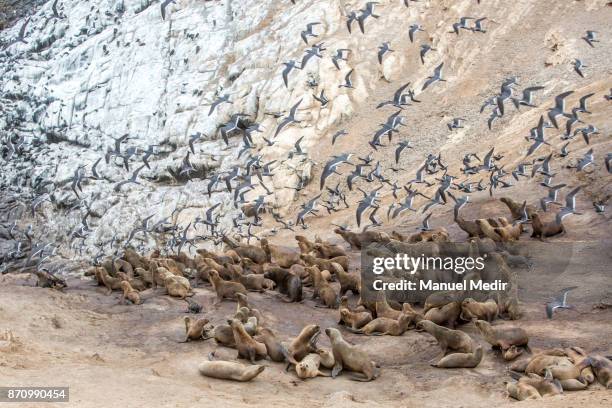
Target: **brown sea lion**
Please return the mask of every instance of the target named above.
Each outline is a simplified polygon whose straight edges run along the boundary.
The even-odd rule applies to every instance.
[[[100,280],[107,289],[107,295],[111,294],[113,290],[122,290],[122,280],[118,278],[110,276],[106,269],[98,267],[95,272],[96,274],[96,278]]]
[[[542,397],[550,395],[558,395],[563,393],[563,389],[561,384],[558,380],[554,379],[550,371],[547,371],[544,377],[534,374],[529,374],[528,376],[524,376],[519,379],[519,383],[530,385],[534,387]]]
[[[133,304],[138,305],[142,303],[142,301],[139,294],[130,284],[127,280],[123,280],[120,284],[123,291],[122,300],[124,303],[126,299],[128,300]]]
[[[130,279],[128,275],[126,273],[122,272],[117,272],[117,278],[118,278],[123,281],[127,281],[130,285],[131,287],[137,291],[142,291],[146,290],[146,286],[144,281],[141,279],[135,276],[134,277]]]
[[[204,330],[205,326],[209,323],[209,320],[205,318],[196,319],[189,317],[184,318],[186,337],[184,342],[188,342],[191,340],[202,340],[204,336]]]
[[[347,256],[346,251],[342,247],[338,245],[321,242],[316,242],[314,245],[314,249],[318,254],[319,258],[327,259],[331,259],[336,257],[340,257]]]
[[[298,245],[301,254],[308,254],[312,252],[314,250],[315,246],[315,242],[310,241],[305,237],[301,235],[295,235],[294,238],[298,243]]]
[[[287,299],[284,301],[293,302],[300,302],[303,298],[303,291],[301,278],[292,274],[288,270],[274,266],[270,266],[264,274],[264,278],[270,279],[276,283],[278,291],[282,294],[287,295]]]
[[[241,283],[235,282],[231,282],[222,280],[217,271],[211,270],[209,273],[209,278],[212,285],[217,295],[216,303],[220,302],[225,298],[231,299],[235,299],[236,293],[241,293],[246,295],[247,291],[245,287]]]
[[[297,337],[292,340],[287,348],[283,350],[287,364],[286,371],[290,368],[292,364],[296,364],[310,353],[315,353],[317,349],[317,344],[316,346],[317,339],[320,334],[320,327],[314,324],[310,324],[305,326]]]
[[[232,271],[232,280],[241,284],[249,291],[265,292],[265,287],[270,285],[266,283],[267,279],[263,275],[259,274],[241,274],[235,271]]]
[[[461,304],[458,302],[451,302],[443,306],[430,308],[423,317],[423,319],[429,320],[439,325],[444,326],[450,328],[454,328],[457,320],[461,312]]]
[[[484,234],[481,229],[476,220],[465,220],[461,215],[457,215],[454,220],[461,229],[467,233],[469,237],[484,237]]]
[[[596,356],[589,356],[591,366],[596,377],[600,384],[601,384],[608,389],[612,389],[612,361],[608,358],[601,356],[594,355]]]
[[[518,241],[523,231],[523,228],[521,222],[515,225],[511,224],[500,227],[494,228],[495,233],[501,237],[501,242],[507,242]]]
[[[473,319],[480,320],[484,320],[490,322],[496,318],[498,314],[498,309],[497,302],[491,298],[484,302],[479,302],[471,298],[465,298],[461,304],[461,311],[460,318],[466,321],[472,321]]]
[[[340,295],[342,296],[350,290],[354,294],[359,294],[361,289],[361,275],[359,274],[346,272],[342,266],[334,262],[332,265],[333,269],[332,270],[340,283],[341,286],[340,291]]]
[[[339,228],[335,228],[334,232],[339,235],[350,245],[351,249],[359,249],[372,243],[385,243],[389,242],[390,238],[388,234],[382,232],[370,231],[366,231],[359,233],[351,232],[351,231]],[[345,270],[349,270],[346,267]]]
[[[313,378],[319,376],[329,377],[332,374],[327,374],[320,371],[319,369],[321,361],[321,356],[317,353],[310,353],[301,360],[295,367],[296,373],[299,378],[304,379]]]
[[[266,328],[260,328],[259,333],[255,336],[255,340],[265,344],[267,353],[271,360],[275,362],[285,362],[285,357],[283,351],[283,347],[276,337],[274,333],[270,329]]]
[[[372,321],[372,315],[368,312],[351,312],[348,308],[344,308],[340,310],[340,322],[345,325],[355,330],[361,328],[367,324]]]
[[[203,328],[202,337],[203,340],[207,340],[213,338],[216,342],[218,344],[228,347],[235,348],[236,344],[231,326],[227,324],[222,324],[215,326],[208,324]]]
[[[347,256],[343,256],[327,259],[318,258],[309,254],[301,254],[300,256],[303,261],[308,265],[313,266],[317,266],[321,270],[326,270],[333,271],[334,269],[332,263],[336,262],[336,263],[340,264],[345,271],[348,270],[349,260]]]
[[[517,202],[507,197],[503,197],[499,199],[510,209],[512,216],[513,220],[520,220],[522,217],[522,203]],[[533,215],[537,213],[537,208],[532,205],[527,205],[526,210],[528,217],[531,219]]]
[[[266,262],[268,257],[266,252],[261,248],[256,246],[250,245],[240,245],[232,249],[239,257],[243,258],[247,258],[258,264],[262,264]]]
[[[491,221],[484,219],[478,219],[474,220],[484,235],[489,238],[496,242],[503,242],[503,238],[496,232],[496,228],[491,225]]]
[[[267,352],[265,344],[255,340],[249,335],[240,321],[236,319],[228,319],[228,323],[231,327],[233,332],[234,338],[238,352],[238,358],[248,359],[253,365],[257,359],[265,359],[267,355]]]
[[[493,326],[488,322],[483,320],[475,320],[475,325],[479,330],[487,342],[493,347],[497,347],[501,348],[502,352],[508,349],[513,345],[528,348],[528,336],[526,332],[523,328],[503,325]]]
[[[459,301],[459,294],[455,292],[451,291],[441,291],[430,294],[425,300],[424,305],[423,314],[426,314],[429,309],[434,308],[439,308],[444,306],[450,303]]]
[[[564,390],[572,391],[583,390],[588,386],[588,382],[581,376],[581,371],[591,365],[591,359],[584,359],[578,364],[574,364],[568,357],[562,356],[554,356],[541,354],[534,357],[529,363],[525,369],[525,375],[536,374],[541,375],[549,371],[555,379],[559,380]]]
[[[481,361],[483,357],[483,350],[482,346],[478,345],[475,350],[471,353],[454,353],[447,355],[442,358],[436,363],[432,363],[432,367],[433,366],[440,368],[473,368],[477,366]]]
[[[382,335],[401,336],[410,326],[413,322],[414,315],[403,314],[396,320],[383,317],[379,317],[371,321],[361,328],[359,329],[354,329],[348,326],[347,329],[355,333],[370,335]]]
[[[318,297],[322,302],[323,305],[328,308],[337,308],[339,304],[339,296],[333,286],[331,286],[329,282],[322,278],[317,289]]]
[[[262,238],[260,241],[260,245],[262,249],[266,252],[267,256],[267,262],[274,262],[281,267],[285,268],[289,268],[295,264],[301,264],[300,253],[274,245],[270,244],[266,238]]]
[[[519,401],[537,399],[542,398],[536,388],[531,385],[525,383],[515,382],[506,382],[506,389],[508,396],[515,399]]]
[[[201,363],[198,368],[201,375],[208,377],[219,379],[223,379],[244,382],[250,381],[259,375],[266,367],[262,365],[244,365],[236,362],[228,361],[206,361]]]
[[[449,329],[438,325],[428,320],[422,320],[416,324],[417,329],[428,331],[426,332],[435,337],[441,349],[441,355],[433,360],[439,360],[443,357],[450,351],[461,353],[472,353],[474,350],[474,343],[470,336],[463,332],[462,331]]]
[[[166,289],[169,295],[183,299],[188,296],[192,296],[193,292],[189,280],[181,276],[174,275],[169,272],[162,267],[157,268],[159,272],[163,277],[163,285]]]
[[[439,227],[432,230],[426,231],[421,231],[410,236],[408,242],[412,243],[423,242],[449,242],[449,235],[447,230],[443,227]]]
[[[532,217],[532,229],[533,229],[531,237],[536,238],[542,239],[560,234],[565,234],[565,228],[562,221],[558,223],[556,219],[549,221],[545,221],[540,214],[534,214]]]
[[[564,349],[564,350],[568,357],[572,360],[574,364],[579,365],[583,363],[588,357],[586,353],[582,348],[578,347],[572,347]],[[584,380],[590,384],[595,381],[595,376],[592,368],[590,365],[581,370],[580,374]]]
[[[365,378],[351,376],[351,379],[359,381],[371,381],[378,377],[375,363],[370,358],[366,352],[350,344],[344,340],[339,330],[332,328],[327,328],[325,332],[330,341],[335,362],[332,372],[332,378],[336,377],[344,370],[346,370],[363,374]]]

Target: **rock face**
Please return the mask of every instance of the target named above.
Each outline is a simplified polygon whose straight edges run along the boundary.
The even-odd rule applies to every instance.
[[[4,225],[0,231],[14,244],[11,224],[44,242],[56,242],[60,255],[87,258],[99,254],[106,244],[129,242],[144,249],[168,243],[169,236],[138,231],[144,224],[148,230],[165,231],[172,224],[191,228],[183,238],[208,235],[207,225],[193,222],[216,204],[214,215],[223,231],[235,231],[234,221],[245,203],[259,200],[268,212],[293,218],[297,205],[316,195],[321,168],[328,159],[331,135],[344,126],[349,130],[330,153],[342,154],[346,148],[365,157],[369,149],[366,139],[392,111],[375,110],[376,103],[389,99],[396,88],[410,81],[417,94],[434,68],[443,61],[447,82],[431,85],[423,102],[410,107],[415,150],[397,171],[409,181],[427,153],[445,144],[456,147],[487,131],[485,118],[458,108],[457,99],[477,111],[485,97],[498,91],[504,76],[524,74],[526,82],[547,85],[546,97],[570,88],[578,79],[569,65],[577,52],[588,53],[589,77],[606,72],[605,55],[586,48],[580,37],[586,29],[598,29],[603,39],[610,31],[599,23],[610,8],[596,1],[557,7],[557,2],[526,1],[479,5],[473,0],[436,3],[381,0],[375,7],[380,17],[366,19],[364,35],[354,21],[349,35],[346,16],[352,11],[364,8],[365,2],[344,0],[281,1],[275,0],[177,0],[169,3],[147,0],[61,0],[42,2],[6,2],[17,11],[0,15],[7,27],[0,32],[0,124],[2,212]],[[460,16],[488,17],[486,34],[461,30],[459,36],[448,32]],[[529,48],[516,44],[514,56],[498,67],[518,32],[523,32]],[[445,124],[453,117],[467,117],[467,127],[449,135]],[[323,54],[304,61],[305,49],[322,42]],[[425,24],[425,32],[416,32],[414,44],[408,41],[408,26],[417,23]],[[295,120],[275,136],[278,126],[297,104]],[[336,69],[331,57],[344,47],[352,50]],[[375,159],[388,167],[393,166],[392,146]],[[389,40],[392,49],[379,64],[376,47]],[[307,46],[300,35],[309,22],[320,22],[313,27]],[[546,10],[555,4],[555,14],[544,25],[538,15]],[[506,133],[528,132],[528,125],[523,119]],[[593,24],[568,31],[563,27],[571,20]],[[290,60],[303,67],[289,71],[285,87],[283,71]],[[433,47],[421,63],[418,49],[425,42]],[[352,69],[352,90],[340,86]],[[300,148],[310,154],[289,154],[301,137]],[[315,99],[323,90],[329,102],[323,105]],[[133,176],[136,183],[118,184]],[[538,74],[546,63],[551,66],[547,72]],[[211,108],[220,97],[228,100]],[[328,187],[339,181],[331,176]],[[317,178],[316,188],[306,186]],[[300,197],[307,188],[310,197]]]
[[[85,250],[116,235],[124,240],[141,219],[155,213],[154,221],[170,216],[176,208],[188,208],[181,216],[187,218],[218,202],[225,226],[239,210],[231,202],[232,193],[216,191],[208,198],[204,179],[246,164],[249,154],[239,155],[243,131],[229,134],[229,146],[223,142],[219,128],[231,121],[234,114],[240,114],[240,129],[259,122],[264,132],[253,134],[254,146],[251,156],[261,155],[269,162],[285,156],[297,138],[304,135],[304,146],[311,144],[329,127],[351,113],[350,99],[340,98],[317,110],[311,94],[323,85],[312,85],[325,76],[330,100],[341,92],[336,89],[343,75],[328,60],[312,57],[306,69],[291,72],[288,89],[283,83],[280,62],[301,58],[301,28],[289,21],[310,19],[322,22],[315,30],[321,36],[341,28],[341,4],[321,1],[293,8],[276,1],[181,1],[167,5],[163,20],[160,3],[147,0],[84,1],[56,1],[57,17],[50,0],[35,13],[2,32],[1,66],[3,157],[7,164],[1,175],[2,190],[9,189],[28,205],[36,196],[53,193],[51,198],[38,206],[31,221],[35,225],[44,219],[46,232],[64,242],[75,231],[86,211],[69,210],[82,199],[91,204],[90,225],[96,225],[84,240]],[[298,176],[308,178],[311,164],[299,157],[276,167],[275,176],[264,181],[271,188],[288,184]],[[303,122],[287,128],[274,146],[265,147],[262,136],[271,138],[279,119],[267,113],[283,112],[305,94],[296,117]],[[142,164],[141,159],[150,145],[155,153],[148,160],[151,166],[141,169],[139,184],[127,184],[114,192],[115,183],[127,178]],[[101,179],[92,179],[92,166],[124,135],[129,135],[120,145],[121,154],[132,151],[126,165],[121,157],[102,159],[94,169]],[[293,200],[295,190],[279,189],[277,194],[266,196],[266,204],[281,209]],[[220,104],[211,113],[211,102],[227,93],[230,102]],[[76,193],[71,187],[73,175],[84,176]],[[195,171],[181,173],[186,155]],[[190,154],[189,139],[196,133],[201,134]],[[260,187],[248,195],[255,197],[266,191]],[[25,22],[23,42],[18,39]]]

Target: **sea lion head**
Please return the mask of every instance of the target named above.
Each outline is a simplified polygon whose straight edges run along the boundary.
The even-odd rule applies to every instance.
[[[423,319],[417,323],[415,327],[416,329],[416,331],[427,331],[435,325],[434,323],[428,320]]]
[[[206,324],[203,329],[202,332],[202,339],[206,340],[214,337],[214,325],[210,324]]]
[[[337,339],[341,339],[342,337],[340,331],[334,328],[330,327],[325,329],[325,334],[333,341]]]
[[[340,311],[341,316],[344,320],[345,319],[350,316],[350,311],[349,311],[345,309],[344,309]]]

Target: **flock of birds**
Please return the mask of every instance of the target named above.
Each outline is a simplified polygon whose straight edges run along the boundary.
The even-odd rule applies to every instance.
[[[189,137],[187,152],[179,168],[167,170],[175,180],[188,180],[194,177],[207,179],[206,193],[210,198],[214,192],[225,191],[232,195],[235,209],[242,208],[232,220],[232,233],[243,240],[260,239],[261,233],[254,233],[252,228],[264,226],[263,212],[270,212],[277,225],[268,228],[271,235],[283,229],[308,228],[306,221],[309,215],[318,215],[322,206],[329,214],[354,207],[356,224],[361,227],[366,213],[370,222],[364,229],[384,225],[378,213],[385,185],[390,188],[393,199],[386,212],[388,220],[396,218],[407,211],[426,213],[436,206],[445,206],[449,195],[455,203],[455,212],[468,203],[470,193],[488,189],[491,197],[495,190],[509,188],[522,179],[543,175],[546,179],[540,183],[548,191],[541,201],[542,211],[548,211],[551,204],[558,204],[558,194],[566,184],[555,184],[553,164],[570,155],[570,143],[578,144],[574,137],[581,134],[586,145],[601,132],[591,124],[579,127],[584,121],[583,115],[591,114],[588,104],[593,92],[580,97],[578,106],[568,109],[564,100],[574,92],[569,90],[556,96],[554,106],[548,110],[547,117],[542,116],[525,139],[531,143],[524,160],[514,169],[507,171],[502,163],[503,156],[493,148],[480,159],[478,152],[470,152],[464,155],[461,173],[468,178],[459,182],[460,175],[450,173],[448,165],[439,154],[430,153],[411,180],[401,182],[392,176],[402,170],[402,155],[412,147],[408,139],[397,141],[394,152],[395,167],[385,168],[380,161],[374,161],[372,152],[363,158],[349,152],[333,155],[324,164],[320,176],[319,193],[302,204],[295,221],[286,220],[272,209],[267,198],[276,194],[264,182],[264,178],[273,178],[278,164],[295,169],[296,185],[286,187],[301,193],[311,180],[300,174],[299,167],[305,163],[315,163],[301,146],[302,138],[298,139],[284,161],[265,161],[261,148],[275,144],[286,128],[299,123],[299,108],[304,98],[299,99],[286,113],[272,113],[280,120],[271,137],[262,136],[263,146],[254,139],[254,134],[265,132],[260,125],[251,121],[247,114],[233,113],[228,122],[219,125],[218,132],[228,147],[232,136],[242,136],[243,143],[237,158],[244,158],[244,165],[236,165],[226,171],[220,172],[196,166],[190,158],[196,155],[195,144],[209,138],[198,131]],[[158,156],[165,156],[173,150],[157,145],[149,145],[146,149],[128,145],[132,135],[126,134],[116,138],[103,156],[96,160],[87,172],[87,165],[78,165],[69,181],[64,186],[42,179],[35,189],[39,193],[31,199],[30,207],[32,218],[44,202],[59,204],[55,196],[68,187],[74,195],[70,210],[80,210],[80,222],[70,233],[70,245],[81,253],[94,227],[88,222],[95,213],[91,206],[101,198],[99,192],[86,197],[82,186],[91,183],[107,183],[114,180],[99,169],[103,159],[106,165],[124,168],[129,177],[114,181],[113,193],[120,194],[132,185],[142,185],[142,170],[151,169],[150,160]],[[132,244],[138,234],[160,233],[169,236],[164,247],[169,251],[180,251],[186,244],[194,248],[198,242],[209,240],[218,245],[226,234],[219,225],[221,207],[218,202],[207,210],[204,218],[198,217],[184,227],[176,223],[177,215],[185,208],[178,205],[170,216],[154,221],[152,214],[138,221],[122,243],[116,235],[106,242],[94,244],[100,249],[95,258],[100,259],[111,251],[116,255],[124,245]],[[407,82],[399,87],[390,100],[379,102],[377,109],[392,107],[396,109],[374,134],[368,144],[374,151],[391,146],[393,136],[406,126],[404,112],[412,104],[421,102]],[[507,114],[507,102],[511,102],[516,110],[526,107],[537,107],[533,97],[544,86],[527,86],[516,96],[517,78],[511,77],[502,82],[499,93],[487,98],[481,108],[481,114],[488,107],[493,108],[487,124],[491,128],[494,120]],[[299,65],[294,59],[283,63],[282,79],[288,89],[293,70],[304,70],[312,58],[324,59],[325,46],[320,42],[307,47]],[[367,2],[364,7],[347,13],[347,30],[353,34],[352,23],[357,22],[361,33],[365,33],[370,19],[378,19],[375,2]],[[543,145],[551,145],[546,134],[548,128],[560,129],[559,117],[567,119],[562,137],[566,142],[559,153],[552,152],[542,158],[533,156]],[[23,153],[25,140],[10,134],[3,140],[3,158],[9,162]],[[462,30],[486,33],[483,24],[486,18],[462,17],[451,29],[458,36]],[[583,173],[596,162],[594,150],[590,149],[586,154],[567,167]],[[19,231],[16,219],[9,229],[11,237],[17,238],[21,234],[30,246],[48,248],[38,253],[43,256],[54,244],[32,243],[27,231]],[[445,62],[440,62],[422,86],[421,92],[444,80],[442,72]],[[558,222],[575,213],[575,197],[580,187],[568,194],[568,204],[558,212]],[[355,54],[349,49],[337,49],[331,58],[335,67],[341,71],[341,62],[348,63],[348,56]],[[304,43],[319,36],[316,31],[321,22],[308,22],[300,36]],[[232,104],[231,95],[225,92],[212,101],[208,115],[212,115],[222,104]],[[386,55],[394,51],[388,41],[379,46],[378,60],[381,64]],[[350,69],[339,87],[352,91],[354,69]],[[465,118],[454,118],[447,125],[450,132],[464,127]],[[588,30],[583,38],[592,48],[597,42],[596,31]],[[357,204],[350,203],[347,191],[359,190],[363,196]],[[409,37],[411,44],[423,27],[417,23],[409,27]],[[437,186],[432,197],[416,189],[415,185]],[[18,238],[12,256],[21,256],[26,243]],[[324,107],[330,102],[322,89],[314,98]],[[349,132],[342,128],[331,137],[332,146]],[[597,212],[604,213],[607,197],[592,204]],[[25,42],[28,18],[23,25],[15,41]],[[420,57],[423,62],[426,52],[435,51],[431,44],[422,43]],[[331,188],[326,184],[335,174],[346,178]],[[245,196],[256,188],[264,191],[250,201]],[[606,169],[611,172],[612,152],[604,156]],[[174,1],[165,1],[161,3],[162,18],[167,18],[166,7]],[[53,18],[64,18],[57,10],[57,0],[53,4]],[[358,181],[378,185],[366,191],[365,185],[357,186]],[[414,203],[418,196],[426,200],[421,207]],[[469,179],[480,174],[485,174],[477,183]],[[450,190],[465,193],[457,199]],[[347,166],[354,167],[348,174],[341,171]],[[201,224],[206,228],[205,233],[198,229]],[[386,136],[390,144],[382,144]]]

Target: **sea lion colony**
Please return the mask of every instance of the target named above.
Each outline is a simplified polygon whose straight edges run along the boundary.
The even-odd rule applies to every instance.
[[[529,347],[528,333],[516,324],[497,321],[503,318],[516,321],[521,315],[513,287],[504,295],[479,301],[464,293],[434,292],[420,304],[389,302],[383,294],[374,301],[362,301],[360,273],[349,261],[352,247],[366,247],[373,242],[399,246],[409,251],[410,247],[421,248],[423,238],[434,246],[448,238],[420,232],[401,241],[393,238],[399,236],[398,232],[362,235],[343,229],[336,233],[349,244],[347,248],[321,240],[311,241],[303,235],[295,235],[296,248],[281,247],[262,239],[259,246],[226,239],[226,249],[221,252],[198,250],[194,258],[185,253],[162,255],[159,250],[144,256],[127,247],[122,257],[104,259],[87,272],[107,293],[122,292],[121,302],[131,302],[136,307],[158,292],[150,290],[160,285],[170,295],[186,300],[188,312],[200,314],[203,308],[190,299],[195,287],[206,288],[216,294],[216,303],[223,301],[236,302],[235,314],[229,316],[185,317],[184,342],[212,341],[219,347],[237,349],[236,361],[213,361],[201,363],[200,371],[204,376],[241,381],[251,381],[269,364],[264,361],[286,364],[286,370],[303,380],[320,376],[334,378],[346,371],[351,372],[351,380],[372,381],[385,372],[369,356],[365,348],[347,342],[341,333],[348,332],[369,336],[376,335],[401,336],[408,330],[427,333],[436,339],[441,353],[429,361],[436,368],[476,368],[485,357],[486,346],[499,350],[498,358],[508,362],[512,379],[507,384],[508,395],[517,399],[537,398],[562,392],[583,390],[596,381],[610,387],[610,360],[603,356],[590,355],[579,347],[532,351]],[[263,314],[250,302],[248,292],[275,291],[279,301],[292,303],[312,299],[319,303],[314,306],[332,309],[338,318],[337,327],[320,328],[315,322],[306,326],[292,339],[281,339]],[[470,238],[466,251],[487,254],[509,274],[515,273],[505,260],[509,253],[506,244],[485,236]],[[331,349],[318,346],[317,339],[323,331],[329,337]],[[473,324],[480,336],[473,337],[460,329]],[[507,303],[513,304],[514,309],[509,313]],[[254,365],[242,364],[241,359]]]
[[[232,220],[240,233],[236,240],[218,230],[219,203],[209,207],[205,218],[194,219],[186,226],[178,226],[173,210],[173,224],[165,218],[153,223],[154,214],[139,221],[125,241],[101,243],[89,273],[108,294],[121,293],[121,302],[146,303],[150,288],[163,287],[167,294],[185,300],[189,311],[200,314],[202,307],[190,299],[196,286],[210,287],[218,302],[237,301],[236,315],[217,317],[225,323],[214,325],[204,319],[185,318],[185,341],[212,339],[222,347],[236,348],[238,357],[254,366],[215,361],[204,362],[200,370],[206,376],[244,381],[253,380],[264,368],[253,363],[266,359],[287,365],[303,378],[353,371],[357,380],[372,381],[385,372],[363,350],[342,339],[342,330],[369,335],[399,336],[411,329],[426,332],[438,341],[442,354],[430,363],[437,368],[474,368],[483,360],[483,342],[499,349],[503,360],[523,359],[511,366],[519,381],[508,383],[508,394],[520,400],[585,388],[596,380],[610,388],[610,360],[603,356],[591,355],[578,347],[534,352],[528,348],[528,334],[516,326],[494,323],[498,317],[521,319],[516,286],[499,298],[479,300],[434,294],[421,305],[393,304],[383,298],[374,302],[360,301],[360,277],[343,247],[320,240],[311,241],[305,236],[295,236],[299,251],[275,246],[252,229],[262,227],[268,211],[276,222],[270,235],[281,229],[293,231],[297,225],[307,231],[306,217],[317,214],[319,199],[330,214],[351,207],[339,183],[333,190],[325,185],[345,165],[356,166],[345,182],[351,192],[356,182],[380,183],[368,192],[357,186],[363,195],[356,208],[355,221],[359,228],[368,212],[371,223],[356,233],[341,225],[334,230],[355,251],[374,241],[403,249],[424,241],[433,244],[450,240],[445,227],[430,228],[429,221],[434,210],[447,205],[447,196],[454,200],[454,220],[480,251],[488,253],[508,249],[505,244],[521,240],[530,224],[531,237],[543,240],[566,232],[563,220],[578,213],[575,196],[587,188],[576,185],[565,197],[565,205],[558,203],[558,191],[567,186],[551,182],[556,173],[571,170],[587,180],[594,173],[609,178],[611,156],[590,149],[582,155],[569,155],[568,148],[584,149],[599,132],[593,125],[572,129],[592,112],[586,103],[594,94],[584,94],[569,114],[564,103],[575,91],[558,94],[553,105],[530,132],[524,159],[520,163],[503,163],[504,155],[494,151],[466,152],[460,168],[444,161],[440,153],[429,155],[413,179],[400,182],[407,195],[400,201],[397,194],[403,189],[387,170],[397,173],[402,169],[384,168],[380,161],[372,167],[372,156],[358,157],[362,164],[349,163],[352,153],[333,155],[321,170],[320,192],[304,202],[294,223],[288,222],[273,211],[266,197],[271,194],[262,179],[273,175],[272,163],[248,151],[275,144],[277,135],[298,121],[300,98],[275,128],[273,137],[257,145],[258,124],[240,120],[243,115],[238,111],[218,130],[227,146],[231,136],[242,135],[248,164],[209,175],[208,195],[223,182],[243,211]],[[106,183],[111,177],[98,174],[99,159],[91,167],[92,176],[86,176],[84,166],[77,167],[72,178],[61,185],[49,182],[26,199],[19,188],[2,209],[13,222],[1,228],[2,238],[14,240],[16,246],[2,259],[10,271],[19,259],[28,258],[20,267],[34,268],[40,286],[61,289],[67,283],[43,264],[56,253],[54,245],[34,238],[31,228],[22,228],[14,217],[23,202],[29,202],[33,218],[45,204],[86,211],[70,238],[70,244],[81,242],[81,250],[95,227],[89,223],[96,215],[92,207],[97,198],[86,199],[81,195],[90,183]],[[248,300],[249,291],[263,292],[277,290],[280,302],[301,302],[310,295],[322,307],[337,310],[340,327],[323,328],[332,345],[331,350],[321,349],[316,342],[322,330],[316,323],[306,326],[296,338],[283,344],[258,310]],[[512,188],[511,175],[517,182],[545,176],[542,186],[549,190],[538,206],[505,198],[501,200],[511,210],[508,217],[465,219],[460,212],[470,202],[469,193],[488,189],[491,197],[500,189]],[[117,193],[145,182],[139,174],[157,156],[170,154],[151,145],[146,151],[124,146],[130,135],[117,136],[103,157],[109,170],[118,158],[126,169],[137,157],[144,162],[127,179],[115,180],[112,190]],[[376,214],[381,206],[383,188],[391,187],[394,199],[388,207],[387,218],[394,220],[410,211],[426,213],[420,233],[409,235],[371,230],[384,224]],[[368,144],[376,151],[383,149],[382,136],[390,138],[404,125],[402,111],[418,99],[408,83],[399,88],[391,100],[378,105],[398,107]],[[488,99],[482,109],[493,107],[488,126],[508,113],[504,103],[537,109],[532,94],[543,87],[525,87],[522,99],[512,96],[518,79],[506,78],[501,85],[501,92]],[[2,157],[11,163],[31,153],[29,139],[14,129],[2,142]],[[356,21],[361,31],[385,14],[371,1],[362,9],[347,13],[349,34]],[[293,70],[305,70],[309,59],[322,59],[325,48],[321,42],[308,48],[299,66],[294,60],[284,63],[283,82],[288,89]],[[129,247],[137,236],[149,234],[172,235],[163,245],[146,256]],[[179,170],[167,170],[177,181],[199,172],[189,159],[202,134],[189,137],[189,149]],[[546,128],[559,128],[559,117],[568,118],[560,154],[545,137]],[[469,16],[452,25],[453,36],[468,31],[484,35],[483,17],[471,24]],[[227,247],[218,253],[198,248],[195,257],[185,251],[205,239]],[[442,85],[444,62],[440,62],[420,90]],[[350,93],[359,72],[349,70],[339,87]],[[604,213],[607,199],[590,192],[596,213]],[[311,162],[299,139],[287,158],[302,157]],[[55,195],[64,189],[74,192],[74,203],[57,202]],[[340,50],[332,59],[335,66],[348,64],[348,50]],[[12,43],[27,44],[29,18]],[[482,336],[474,339],[460,329],[465,324],[475,324]],[[549,318],[556,308],[567,308],[566,292],[550,306]],[[386,42],[379,49],[379,64],[393,50]],[[232,104],[227,94],[213,101],[210,114],[222,103]],[[247,192],[260,187],[267,192],[248,202]],[[496,262],[509,264],[515,253],[499,253]],[[395,151],[395,164],[410,143],[402,141]],[[161,6],[162,19],[171,18],[166,12],[174,2],[165,0]],[[584,41],[592,47],[599,42],[590,29]],[[427,52],[436,50],[424,43],[419,56],[424,65]],[[451,132],[462,127],[462,119],[456,118],[447,126]],[[304,41],[316,36],[311,25],[301,34]],[[554,151],[542,157],[531,156],[547,145]],[[574,69],[582,79],[586,67],[578,59]],[[422,28],[417,23],[410,28],[411,43]],[[301,180],[291,188],[301,192],[310,180]],[[419,209],[414,202],[418,195],[426,200]],[[63,18],[54,7],[52,23]],[[205,237],[197,229],[198,223],[208,229]],[[323,106],[330,102],[322,94],[317,99]],[[468,181],[482,173],[486,176],[478,182]],[[469,178],[456,183],[459,173]],[[260,239],[260,245],[250,245],[251,239]],[[450,190],[467,194],[456,198]],[[596,96],[609,102],[610,94]],[[586,145],[574,137],[581,133]],[[507,164],[514,168],[509,174],[504,168]],[[343,135],[338,131],[331,144]],[[22,121],[21,115],[15,115],[15,123]],[[413,185],[426,185],[418,192]]]

